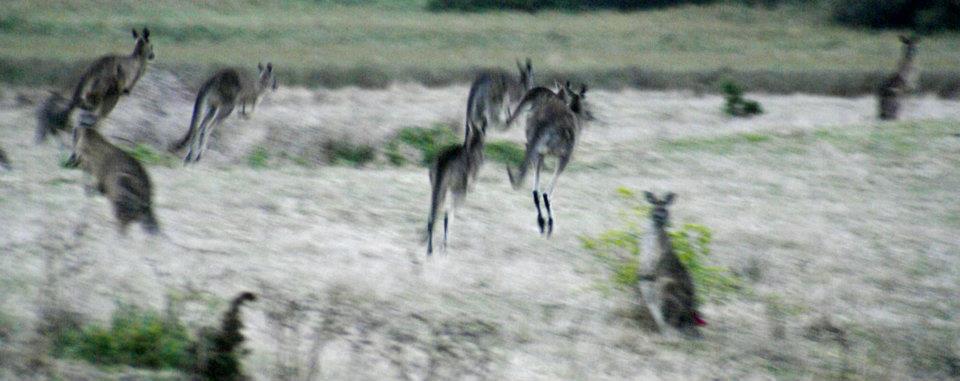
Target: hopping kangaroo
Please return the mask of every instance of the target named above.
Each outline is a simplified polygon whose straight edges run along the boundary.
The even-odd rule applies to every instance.
[[[901,35],[899,38],[903,45],[903,52],[896,73],[884,80],[878,90],[878,111],[880,120],[893,120],[897,119],[901,105],[902,97],[909,93],[914,91],[917,87],[919,74],[914,62],[917,54],[917,44],[920,38],[913,36],[910,37]]]
[[[531,62],[529,57],[523,66],[518,60],[519,80],[502,70],[489,70],[480,72],[473,82],[468,96],[467,113],[467,120],[475,126],[481,125],[483,119],[488,126],[496,126],[503,129],[507,126],[505,122],[510,116],[510,109],[517,104],[527,91],[532,87],[533,75]]]
[[[71,113],[78,107],[84,112],[95,114],[97,120],[105,119],[116,105],[121,95],[129,94],[134,86],[144,74],[147,67],[147,61],[156,58],[149,37],[151,32],[145,27],[141,34],[133,29],[132,34],[136,42],[132,53],[128,56],[112,55],[102,56],[91,64],[84,72],[77,84],[69,101],[59,93],[53,92],[37,112],[38,128],[36,134],[36,143],[42,143],[48,135],[71,130],[69,123]]]
[[[533,90],[530,97],[525,97],[526,102],[534,102],[527,119],[526,132],[527,140],[524,160],[516,175],[508,166],[507,170],[510,181],[514,189],[519,189],[525,178],[529,167],[535,164],[535,179],[532,193],[537,212],[537,221],[541,234],[552,235],[554,219],[550,200],[559,177],[571,159],[582,129],[582,125],[586,116],[584,102],[587,89],[584,84],[579,91],[570,90],[569,84],[560,89],[558,94],[550,96],[550,90],[539,88]],[[542,196],[547,215],[546,226],[540,206],[540,174],[546,156],[558,157],[557,164],[548,189]],[[527,103],[518,106],[517,113],[521,112],[521,107],[529,107]]]
[[[208,137],[215,126],[221,124],[232,112],[238,102],[241,107],[240,115],[247,119],[267,89],[277,90],[277,83],[272,70],[272,64],[268,63],[265,67],[259,63],[257,80],[253,81],[240,73],[237,69],[224,69],[217,72],[202,85],[197,95],[189,129],[183,138],[170,147],[170,151],[178,151],[189,144],[189,149],[184,161],[185,163],[196,162],[200,160],[202,153],[206,148]]]
[[[145,231],[151,234],[159,234],[159,227],[152,210],[152,189],[150,180],[143,166],[133,157],[105,140],[102,135],[93,128],[97,120],[92,114],[81,114],[79,124],[75,132],[77,137],[76,152],[79,156],[80,167],[92,180],[86,184],[87,193],[92,194],[95,190],[105,195],[113,205],[115,215],[118,221],[120,234],[125,234],[128,226],[131,222],[140,221]]]
[[[431,192],[431,203],[427,226],[427,254],[431,255],[433,251],[433,238],[434,226],[440,210],[444,210],[443,224],[444,229],[442,250],[446,249],[449,228],[453,221],[455,209],[461,205],[465,198],[467,191],[472,187],[484,158],[483,150],[486,128],[486,124],[475,125],[468,118],[466,128],[466,138],[464,143],[450,148],[439,153],[430,170]],[[447,207],[445,203],[448,193],[453,197],[453,207]]]
[[[699,337],[698,326],[707,324],[698,315],[694,284],[690,275],[675,253],[666,228],[669,224],[669,214],[667,208],[675,200],[675,194],[669,193],[661,200],[650,192],[645,192],[645,197],[654,207],[651,213],[650,225],[643,238],[640,262],[639,287],[644,301],[659,330],[663,333],[669,333],[670,327],[693,337]]]

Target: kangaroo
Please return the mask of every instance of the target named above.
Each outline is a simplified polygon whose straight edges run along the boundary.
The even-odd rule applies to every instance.
[[[918,83],[919,73],[914,62],[917,54],[917,45],[920,37],[900,35],[899,38],[903,45],[903,52],[896,73],[884,80],[878,90],[878,106],[879,118],[882,120],[894,120],[898,118],[901,102],[901,97],[916,90]]]
[[[526,132],[527,141],[524,159],[516,175],[508,166],[507,170],[509,179],[514,189],[519,189],[525,178],[529,167],[535,164],[535,179],[532,193],[537,212],[537,222],[541,234],[552,235],[554,220],[550,199],[555,189],[558,178],[570,161],[578,141],[583,122],[586,117],[584,103],[587,89],[586,85],[582,85],[579,91],[570,90],[569,84],[559,89],[559,94],[552,96],[548,95],[549,89],[537,90],[536,103],[527,119]],[[540,207],[540,173],[546,156],[556,156],[558,161],[547,192],[541,194],[547,213],[546,225]]]
[[[82,114],[75,135],[77,136],[76,151],[81,169],[89,176],[85,188],[88,194],[98,191],[109,199],[113,205],[115,215],[118,221],[118,231],[124,236],[128,226],[132,221],[140,221],[145,231],[150,234],[158,234],[160,229],[151,208],[152,187],[149,177],[143,166],[134,158],[109,142],[93,127],[96,123],[96,118],[90,114]]]
[[[487,125],[493,125],[502,128],[508,127],[504,122],[510,115],[510,109],[519,102],[524,95],[532,86],[533,76],[531,60],[528,58],[523,66],[518,60],[519,80],[502,70],[487,70],[480,72],[472,83],[468,98],[466,119],[475,125],[481,125],[481,120],[485,120]]]
[[[243,352],[240,347],[245,339],[242,333],[243,324],[240,315],[240,309],[245,302],[257,301],[256,295],[250,292],[243,292],[233,299],[228,310],[223,315],[219,329],[211,327],[203,327],[198,334],[198,340],[187,349],[194,362],[192,372],[206,380],[244,380],[239,359]]]
[[[240,115],[247,120],[257,104],[268,88],[275,92],[278,86],[274,76],[272,63],[268,63],[265,67],[259,63],[257,80],[253,81],[240,73],[237,69],[229,68],[218,71],[201,86],[196,99],[189,129],[183,138],[171,146],[170,150],[176,152],[189,144],[189,150],[184,160],[185,164],[199,161],[203,152],[206,148],[207,140],[211,131],[231,114],[238,102],[241,107]],[[247,108],[248,103],[250,107],[248,113]]]
[[[150,34],[149,29],[144,28],[142,33],[132,30],[135,41],[133,52],[129,56],[106,55],[99,58],[86,69],[75,87],[69,102],[65,102],[65,96],[53,91],[38,111],[38,129],[36,135],[36,143],[42,143],[48,135],[71,130],[69,123],[71,113],[78,107],[83,111],[94,113],[99,121],[106,118],[116,105],[121,95],[127,95],[146,71],[148,61],[156,58],[149,38]]]
[[[661,333],[669,333],[670,327],[692,337],[699,337],[698,327],[706,324],[697,311],[697,304],[694,284],[690,275],[674,251],[666,228],[669,224],[669,213],[667,208],[675,199],[675,194],[671,192],[665,195],[663,199],[658,199],[652,192],[645,192],[646,200],[654,206],[651,215],[650,225],[643,238],[640,262],[639,287],[644,301]]]
[[[7,170],[7,171],[12,170],[12,168],[8,158],[5,152],[1,147],[0,150],[0,169]]]
[[[428,243],[427,256],[432,255],[434,226],[440,210],[444,210],[444,230],[442,250],[446,250],[449,228],[454,218],[454,212],[464,201],[467,191],[472,188],[484,158],[484,141],[486,129],[486,124],[475,125],[469,118],[466,123],[466,138],[464,143],[445,150],[439,153],[430,169],[431,195],[431,203],[427,226],[427,239]],[[453,204],[451,208],[445,208],[445,202],[448,192],[453,198]],[[485,119],[480,119],[483,124]]]

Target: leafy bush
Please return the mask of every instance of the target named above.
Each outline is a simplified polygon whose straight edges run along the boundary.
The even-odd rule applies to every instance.
[[[486,142],[484,149],[485,158],[499,163],[506,164],[512,167],[516,167],[522,164],[524,158],[525,152],[524,148],[520,145],[516,143],[504,140],[497,140],[499,141]]]
[[[437,124],[430,128],[416,127],[406,127],[400,130],[394,138],[387,144],[386,153],[387,159],[394,165],[403,165],[407,160],[401,151],[405,147],[412,148],[420,154],[420,163],[423,165],[430,165],[438,153],[450,146],[458,143],[460,139],[449,126],[441,124]]]
[[[501,10],[512,9],[529,11],[544,10],[559,10],[578,11],[600,9],[614,9],[619,10],[646,9],[689,4],[704,4],[714,2],[714,0],[579,0],[455,0],[430,0],[426,7],[431,10],[458,10],[462,11]]]
[[[721,91],[725,99],[723,110],[726,114],[736,117],[746,117],[763,113],[763,111],[759,103],[756,101],[743,98],[743,89],[733,81],[728,80],[721,83]]]
[[[186,350],[189,345],[189,338],[186,328],[171,314],[162,314],[156,311],[144,310],[131,306],[122,305],[114,312],[109,328],[94,324],[63,330],[54,338],[53,354],[58,357],[74,358],[101,365],[126,365],[137,367],[156,369],[167,368],[181,369],[188,364],[189,358]]]
[[[253,168],[259,169],[262,168],[266,168],[269,160],[269,153],[265,148],[261,147],[257,147],[253,152],[251,152],[247,158],[248,165]]]
[[[649,219],[650,206],[628,188],[618,188],[618,195],[629,204],[628,208],[620,214],[624,227],[606,231],[595,237],[580,237],[582,245],[585,249],[601,261],[610,273],[609,279],[602,284],[604,289],[612,288],[622,291],[636,290],[644,229]],[[697,287],[698,296],[701,300],[720,300],[725,296],[739,288],[739,281],[727,269],[707,264],[713,232],[706,226],[696,224],[686,223],[669,233],[675,253],[690,273]]]
[[[890,28],[912,28],[922,32],[942,30],[960,30],[960,2],[953,0],[835,0],[833,3],[832,16],[835,21],[841,24],[879,29]]]
[[[335,164],[361,166],[371,161],[375,158],[375,152],[374,148],[368,145],[356,144],[344,141],[328,141],[325,145],[325,149],[328,157],[328,161]]]
[[[175,166],[179,161],[172,155],[156,151],[153,147],[145,144],[138,144],[132,148],[124,148],[124,150],[144,165],[157,165],[169,167]]]

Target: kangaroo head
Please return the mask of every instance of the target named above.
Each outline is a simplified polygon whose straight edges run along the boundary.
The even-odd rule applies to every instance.
[[[524,65],[518,59],[517,65],[520,75],[520,82],[524,89],[525,90],[530,90],[533,86],[533,75],[532,66],[530,58],[527,58]]]
[[[644,192],[646,200],[654,206],[654,208],[651,212],[651,218],[654,224],[658,228],[662,228],[669,225],[669,214],[667,207],[673,203],[676,195],[672,192],[666,194],[663,199],[660,199],[651,192]]]
[[[573,112],[579,116],[590,116],[586,112],[585,101],[587,89],[587,85],[581,84],[580,90],[575,90],[571,88],[571,84],[568,80],[564,85],[560,93],[560,97],[564,100]]]
[[[260,62],[258,65],[258,85],[261,91],[265,90],[269,88],[273,91],[276,91],[278,87],[277,81],[274,74],[273,69],[272,63],[268,62],[265,68]]]
[[[904,49],[905,53],[912,55],[916,53],[917,49],[917,46],[920,41],[920,37],[916,35],[898,35],[899,39],[904,45]]]
[[[134,53],[139,56],[143,56],[150,60],[154,60],[155,56],[152,45],[149,39],[150,33],[148,28],[144,28],[141,34],[136,29],[132,29],[132,34],[136,42]]]

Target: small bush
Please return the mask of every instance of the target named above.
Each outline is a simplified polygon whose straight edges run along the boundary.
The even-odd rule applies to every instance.
[[[375,152],[374,148],[368,145],[358,144],[354,144],[344,141],[328,141],[325,145],[325,149],[330,163],[341,165],[346,165],[361,166],[375,159]]]
[[[181,369],[189,363],[189,358],[186,350],[190,343],[186,328],[171,314],[162,314],[156,311],[144,310],[131,306],[122,305],[114,313],[109,327],[92,324],[77,328],[62,330],[54,339],[53,354],[58,357],[64,357],[77,359],[100,365],[125,365],[136,367],[155,369]]]
[[[610,277],[602,285],[605,290],[614,289],[622,291],[636,290],[644,229],[649,218],[650,207],[630,189],[620,187],[617,194],[630,205],[621,214],[623,227],[606,231],[595,237],[580,237],[582,245],[585,249],[601,261],[605,267],[609,269]],[[739,280],[726,269],[707,264],[713,232],[706,226],[686,223],[673,231],[669,232],[675,252],[690,273],[697,287],[699,300],[721,300],[727,295],[739,288]]]
[[[124,148],[125,151],[136,159],[142,164],[147,165],[156,165],[170,167],[175,166],[179,161],[174,156],[156,151],[153,147],[145,144],[138,144],[132,148]]]
[[[486,142],[484,149],[484,155],[489,159],[499,163],[506,164],[511,167],[517,167],[521,165],[523,161],[525,153],[523,147],[516,143],[503,140],[498,141]]]
[[[397,134],[387,145],[386,155],[389,161],[396,165],[403,165],[407,160],[402,151],[404,147],[412,148],[420,154],[419,160],[422,165],[430,165],[438,153],[450,146],[458,143],[460,140],[454,131],[449,126],[441,124],[437,124],[430,128],[416,127],[407,127],[400,130]]]
[[[248,165],[253,168],[258,169],[266,168],[268,164],[269,158],[269,153],[265,148],[261,147],[257,147],[247,158]]]
[[[746,117],[763,113],[763,111],[759,103],[753,100],[743,99],[743,89],[733,81],[728,80],[721,83],[721,91],[725,99],[723,110],[726,114],[736,117]]]

